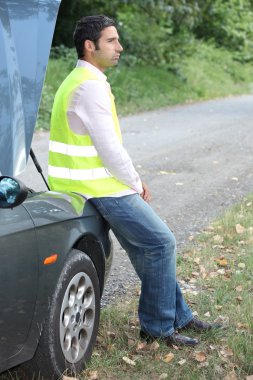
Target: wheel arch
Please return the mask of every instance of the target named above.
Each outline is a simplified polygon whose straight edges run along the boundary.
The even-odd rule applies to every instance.
[[[76,249],[81,251],[85,253],[89,256],[93,263],[97,272],[99,280],[100,289],[101,297],[103,292],[104,284],[105,262],[105,255],[103,247],[101,242],[98,241],[94,235],[90,234],[85,234],[87,235],[82,236],[79,240],[74,243],[73,249]]]

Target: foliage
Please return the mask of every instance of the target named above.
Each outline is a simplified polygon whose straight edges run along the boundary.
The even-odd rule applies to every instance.
[[[195,26],[194,30],[198,38],[212,39],[219,45],[235,51],[235,58],[242,60],[253,60],[253,6],[251,1],[247,0],[216,0],[211,2],[202,0],[198,1],[200,9],[198,22]]]
[[[45,130],[49,129],[50,125],[51,110],[52,108],[54,97],[54,93],[53,93],[51,85],[49,83],[45,83],[43,87],[43,91],[41,99],[39,111],[36,123],[36,129],[45,129]]]
[[[118,22],[122,42],[127,52],[125,63],[131,65],[143,63],[147,63],[157,66],[175,68],[183,55],[191,53],[192,42],[195,38],[214,41],[217,45],[234,51],[234,57],[241,61],[253,61],[253,4],[252,0],[165,0],[113,0],[109,2],[104,0],[77,0],[70,2],[66,0],[62,0],[53,42],[54,46],[65,45],[71,47],[73,46],[72,36],[76,20],[86,15],[99,14],[106,14]]]

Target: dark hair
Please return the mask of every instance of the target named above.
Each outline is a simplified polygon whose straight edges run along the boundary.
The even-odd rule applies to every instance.
[[[77,22],[75,30],[73,36],[78,58],[84,57],[84,43],[86,40],[90,40],[94,42],[96,49],[99,49],[98,42],[101,35],[101,31],[107,27],[112,26],[116,26],[115,21],[106,16],[102,15],[95,15],[93,16],[87,16],[82,18]]]

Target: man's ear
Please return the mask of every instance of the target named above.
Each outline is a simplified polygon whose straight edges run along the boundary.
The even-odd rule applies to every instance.
[[[95,49],[95,45],[93,41],[89,40],[85,40],[84,45],[84,51],[91,52],[93,52]]]

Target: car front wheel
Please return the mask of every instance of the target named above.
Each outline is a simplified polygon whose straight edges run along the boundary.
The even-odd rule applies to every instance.
[[[85,363],[90,359],[94,344],[95,344],[99,325],[100,307],[100,291],[98,278],[96,270],[90,258],[84,253],[74,249],[65,263],[55,289],[50,306],[48,318],[45,324],[37,350],[34,357],[30,363],[30,368],[34,373],[38,373],[46,379],[58,378],[63,375],[75,375],[81,372],[85,367]]]

